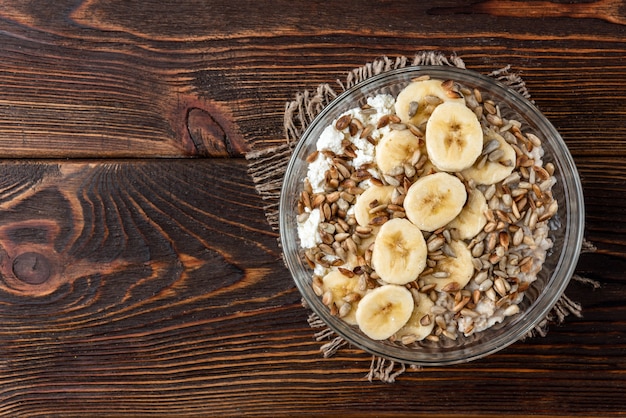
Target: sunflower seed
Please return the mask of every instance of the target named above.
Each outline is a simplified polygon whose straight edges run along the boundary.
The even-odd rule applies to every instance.
[[[414,166],[410,164],[406,163],[404,165],[403,163],[404,172],[405,176],[409,178],[413,177],[416,174],[416,170]]]
[[[482,155],[487,155],[501,147],[500,146],[500,142],[496,139],[489,140],[483,147]]]
[[[499,127],[503,125],[503,121],[501,117],[495,114],[488,114],[486,117],[487,121],[493,125]]]
[[[437,96],[433,95],[425,95],[424,98],[425,103],[436,106],[444,102],[443,101],[443,100]]]
[[[455,304],[452,309],[452,312],[456,313],[462,310],[467,304],[470,300],[470,296],[466,296],[462,298],[462,300]]]
[[[389,115],[383,115],[379,120],[376,126],[377,129],[380,129],[386,126],[390,123],[390,119]]]
[[[437,237],[427,242],[427,246],[428,252],[433,252],[439,250],[444,245],[445,241],[444,237],[432,235]]]
[[[474,282],[478,285],[481,285],[488,277],[488,272],[483,270],[484,271],[480,271],[474,278]]]
[[[389,186],[390,185],[396,187],[400,185],[400,181],[396,178],[390,175],[384,174],[383,173],[383,178]]]
[[[442,251],[445,255],[449,257],[456,258],[457,256],[452,248],[447,243],[442,246]]]
[[[346,316],[350,313],[352,309],[352,305],[351,304],[346,302],[347,303],[342,304],[338,312],[338,316],[342,318]]]
[[[407,128],[406,124],[402,123],[390,123],[389,125],[390,129],[399,131],[406,130]]]
[[[412,101],[409,103],[408,114],[409,118],[412,118],[417,112],[419,107],[419,103],[416,101]]]
[[[518,305],[510,305],[504,310],[503,315],[508,317],[516,314],[520,312],[520,309]]]
[[[482,261],[478,258],[473,258],[472,262],[475,270],[479,271],[483,269],[483,265]],[[427,262],[428,264],[428,259]]]
[[[482,240],[472,247],[472,248],[471,252],[473,257],[480,257],[484,252],[484,243]]]
[[[501,296],[505,296],[507,294],[507,290],[504,279],[500,277],[498,277],[493,283],[495,291]]]
[[[447,330],[443,330],[442,334],[448,338],[452,340],[456,340],[457,338],[457,334],[453,332],[451,332]]]
[[[492,101],[485,101],[483,104],[484,109],[489,113],[487,114],[495,115],[497,112],[496,108],[493,103]]]
[[[493,285],[493,281],[491,279],[487,278],[479,285],[478,290],[482,292],[486,292],[487,290],[491,289]]]
[[[447,244],[450,244],[451,240],[451,237],[450,230],[446,229],[445,228],[442,232],[442,234]]]
[[[312,286],[313,290],[318,297],[320,297],[324,294],[323,285],[321,278],[318,276],[314,276],[312,282]]]
[[[387,208],[387,204],[382,204],[375,206],[370,209],[369,210],[369,214],[376,214],[374,213],[385,211]],[[371,228],[370,231],[371,233]]]
[[[442,288],[443,293],[444,292],[455,292],[461,289],[458,283],[456,282],[451,282]]]
[[[416,126],[411,123],[409,123],[407,122],[406,124],[410,132],[418,138],[422,138],[424,137],[424,133]]]
[[[480,170],[481,169],[483,168],[488,160],[488,155],[482,155],[478,160],[476,163],[476,168]]]
[[[499,234],[499,238],[500,246],[506,250],[507,249],[508,249],[510,242],[510,238],[509,233],[505,231],[501,231]]]
[[[422,293],[427,293],[435,289],[437,285],[435,284],[437,283],[433,283],[420,287],[419,291]]]
[[[504,155],[504,150],[500,149],[497,149],[495,150],[489,154],[488,159],[489,161],[494,162],[499,161]]]
[[[388,216],[376,216],[369,221],[369,225],[375,226],[379,226],[383,224],[389,220]]]
[[[333,299],[332,291],[328,290],[323,294],[322,299],[322,301],[324,305],[328,306],[332,303]]]
[[[337,120],[335,124],[335,128],[339,131],[341,131],[348,127],[352,119],[352,115],[346,114],[348,115],[344,115]]]

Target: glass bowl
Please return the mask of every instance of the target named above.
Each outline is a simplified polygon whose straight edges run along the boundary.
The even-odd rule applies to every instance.
[[[280,199],[280,235],[285,261],[299,290],[308,306],[337,334],[353,345],[374,355],[402,363],[420,365],[446,365],[466,362],[483,357],[503,349],[523,337],[545,318],[561,296],[574,272],[583,238],[584,220],[584,204],[581,183],[572,157],[557,130],[528,100],[513,90],[490,77],[468,70],[442,66],[415,66],[390,71],[372,77],[346,91],[325,107],[307,128],[295,148],[286,171]],[[484,100],[491,99],[500,104],[503,116],[520,120],[523,131],[535,133],[541,139],[545,153],[543,157],[544,164],[551,162],[555,168],[554,175],[557,181],[552,190],[560,208],[551,221],[549,238],[553,241],[553,247],[548,251],[543,267],[519,304],[520,312],[485,330],[465,337],[461,332],[457,339],[434,342],[426,340],[415,346],[409,347],[387,340],[381,341],[370,339],[356,326],[349,325],[337,316],[333,316],[312,287],[312,271],[303,258],[297,231],[297,201],[307,174],[307,156],[316,149],[316,142],[323,130],[345,111],[364,104],[367,98],[383,93],[396,96],[411,80],[424,75],[443,80],[454,80],[470,88],[479,88]]]

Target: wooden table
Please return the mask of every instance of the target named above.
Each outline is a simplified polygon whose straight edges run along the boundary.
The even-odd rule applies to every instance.
[[[478,1],[385,2],[249,1],[82,1],[30,2],[1,0],[0,11],[0,415],[8,417],[322,415],[384,416],[402,414],[441,416],[546,414],[615,416],[626,414],[626,256],[626,169],[626,18],[626,3],[616,0],[573,2]],[[602,284],[598,290],[572,281],[566,294],[583,304],[584,316],[550,328],[548,335],[519,342],[490,357],[464,365],[408,371],[392,384],[366,381],[371,356],[351,347],[323,360],[290,275],[281,262],[277,238],[265,219],[262,202],[248,173],[244,153],[283,143],[283,107],[296,93],[344,78],[348,71],[384,55],[394,58],[430,50],[459,54],[469,68],[486,73],[510,64],[525,80],[535,102],[561,132],[580,170],[586,201],[586,238],[597,246],[596,253],[582,254],[577,272]]]

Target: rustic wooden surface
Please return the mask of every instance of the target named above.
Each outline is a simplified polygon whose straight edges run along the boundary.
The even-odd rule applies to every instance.
[[[99,0],[43,2],[1,0],[0,13],[0,417],[324,415],[384,416],[393,415],[626,415],[626,219],[626,18],[624,1],[549,2],[501,1],[361,2],[190,0],[103,1]],[[275,233],[268,226],[243,157],[246,151],[281,143],[283,106],[296,92],[344,78],[348,71],[380,56],[410,56],[424,49],[458,54],[470,68],[486,73],[509,64],[524,77],[536,103],[562,133],[580,170],[587,208],[586,236],[599,250],[582,256],[577,271],[603,284],[599,290],[573,282],[566,293],[584,305],[584,318],[571,318],[544,337],[517,343],[496,355],[464,365],[408,371],[393,385],[366,381],[371,356],[354,349],[343,350],[330,360],[321,358],[295,288],[281,261]]]

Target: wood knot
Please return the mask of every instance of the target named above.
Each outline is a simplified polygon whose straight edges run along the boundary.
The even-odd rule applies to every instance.
[[[203,109],[193,107],[188,110],[187,115],[187,129],[195,150],[194,154],[198,156],[207,157],[234,157],[241,156],[243,151],[242,146],[232,139],[232,134],[213,117],[210,113]]]
[[[220,158],[229,157],[243,157],[248,151],[248,147],[236,124],[233,123],[233,116],[229,106],[211,100],[203,99],[195,95],[183,95],[177,94],[171,102],[172,108],[167,110],[170,114],[168,115],[177,138],[180,142],[181,150],[188,157],[216,157]]]
[[[209,113],[199,108],[193,108],[188,110],[187,121],[187,125],[191,139],[197,151],[198,155],[203,156],[228,157],[230,155],[227,137],[225,131]]]
[[[50,261],[42,254],[35,252],[27,252],[20,254],[14,258],[12,267],[14,275],[17,279],[29,284],[36,285],[44,283],[51,277],[52,267]]]
[[[0,279],[0,292],[5,291],[28,296],[40,296],[50,294],[69,280],[63,272],[64,266],[70,265],[74,262],[57,251],[55,247],[63,231],[72,229],[66,224],[59,223],[52,219],[29,219],[29,212],[21,212],[20,215],[27,219],[0,224]],[[50,201],[46,203],[51,206]]]

